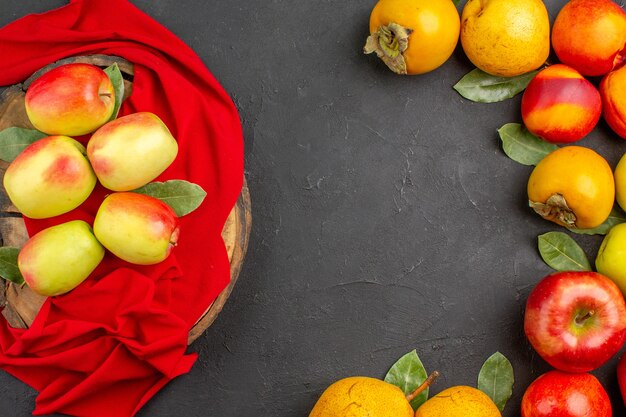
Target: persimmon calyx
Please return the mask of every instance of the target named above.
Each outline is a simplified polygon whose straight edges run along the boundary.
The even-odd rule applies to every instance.
[[[368,36],[364,49],[364,54],[369,54],[375,52],[380,59],[393,71],[398,74],[407,74],[406,62],[403,54],[408,47],[409,36],[412,30],[393,22],[387,25],[378,27],[377,31]]]
[[[574,212],[568,205],[566,200],[563,195],[556,193],[548,198],[545,203],[529,201],[529,206],[534,209],[534,211],[543,217],[548,220],[554,221],[568,228],[575,228],[577,218]]]

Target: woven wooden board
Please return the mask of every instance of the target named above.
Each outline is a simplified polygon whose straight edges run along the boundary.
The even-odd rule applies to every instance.
[[[188,345],[197,339],[214,321],[232,292],[242,267],[247,248],[252,219],[250,196],[245,180],[239,199],[231,211],[222,231],[222,237],[226,246],[230,262],[231,280],[229,284],[206,310],[189,332]],[[125,87],[125,98],[132,93],[133,67],[131,63],[121,58],[102,55],[92,55],[88,56],[73,57],[58,61],[39,70],[23,83],[7,88],[0,98],[0,131],[10,126],[33,128],[25,113],[24,100],[25,92],[32,81],[46,72],[62,64],[77,62],[94,64],[104,68],[117,62],[124,77]],[[46,298],[35,293],[26,286],[21,287],[0,279],[0,305],[4,306],[2,313],[12,327],[26,328],[31,324]],[[28,238],[23,219],[17,209],[12,205],[3,188],[0,187],[0,236],[3,246],[21,247]],[[8,165],[5,161],[0,161],[0,183]]]

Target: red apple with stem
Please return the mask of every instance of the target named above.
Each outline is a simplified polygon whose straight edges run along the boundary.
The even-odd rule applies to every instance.
[[[559,371],[549,371],[538,378],[528,387],[522,399],[521,412],[521,417],[612,417],[612,409],[610,400],[606,392],[598,380],[593,375],[585,373],[567,373]]]
[[[531,293],[527,301],[524,322],[524,330],[531,344],[543,359],[555,368],[567,372],[587,372],[597,368],[603,364],[618,352],[624,343],[626,335],[626,303],[620,290],[615,283],[608,278],[598,273],[585,271],[571,271],[551,274],[540,281]]]

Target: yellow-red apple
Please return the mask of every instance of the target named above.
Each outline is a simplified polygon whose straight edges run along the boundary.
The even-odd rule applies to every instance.
[[[20,251],[18,257],[18,267],[29,287],[41,295],[52,296],[63,294],[75,288],[89,276],[102,260],[105,252],[102,246],[95,237],[89,224],[81,220],[75,220],[44,229],[29,239]]]
[[[129,191],[142,186],[153,180],[165,170],[175,159],[178,151],[178,144],[167,127],[157,115],[147,112],[139,112],[122,117],[105,124],[93,134],[87,146],[88,157],[98,178],[103,186],[114,191]]]
[[[66,136],[51,136],[39,140],[26,147],[9,166],[5,173],[3,181],[5,189],[10,199],[20,212],[31,218],[44,218],[51,217],[65,213],[77,207],[87,199],[95,186],[97,179],[87,159],[85,149],[78,141]]]
[[[602,103],[598,90],[578,72],[572,68],[562,64],[557,64],[540,71],[531,81],[524,92],[521,105],[522,117],[526,128],[532,133],[551,143],[570,143],[581,139],[589,133],[597,123],[601,115]]]
[[[614,2],[610,0],[571,0],[563,6],[555,20],[552,32],[552,45],[558,57],[561,62],[574,68],[586,76],[599,76],[607,73],[621,65],[624,59],[624,49],[626,41],[626,13]]]
[[[129,192],[120,192],[112,194],[105,198],[97,212],[94,224],[94,232],[96,237],[107,249],[120,258],[130,263],[146,265],[159,263],[168,257],[179,237],[179,220],[175,213],[167,204],[153,197],[141,194]]]
[[[78,136],[92,132],[105,123],[111,118],[115,105],[115,95],[113,85],[105,72],[95,65],[77,63],[62,65],[49,71],[38,78],[31,84],[26,93],[25,100],[26,111],[29,119],[35,128],[50,135],[57,135]]]
[[[603,106],[603,115],[604,119],[614,132],[618,134],[621,138],[626,139],[626,67],[622,67],[607,74],[602,80],[599,87]]]

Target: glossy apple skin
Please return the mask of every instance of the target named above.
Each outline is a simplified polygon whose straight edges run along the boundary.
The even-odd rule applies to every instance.
[[[51,136],[36,141],[23,150],[7,169],[4,176],[3,183],[8,196],[19,211],[28,217],[37,219],[51,217],[65,213],[77,207],[87,199],[95,186],[97,179],[85,155],[85,148],[78,142],[68,136]]]
[[[139,112],[122,117],[108,123],[96,131],[92,136],[87,146],[88,157],[98,178],[103,186],[114,191],[128,191],[141,187],[154,179],[164,171],[175,159],[178,151],[178,145],[165,124],[156,115],[146,112]]]
[[[626,355],[623,355],[619,361],[617,369],[617,376],[623,402],[626,406]]]
[[[606,74],[621,65],[624,59],[622,55],[626,38],[626,13],[614,2],[610,0],[570,0],[560,11],[555,20],[552,31],[552,45],[558,57],[561,62],[574,68],[586,76],[600,76]]]
[[[18,257],[18,266],[26,282],[33,291],[45,296],[54,296],[63,294],[75,288],[87,278],[103,259],[105,251],[102,246],[96,239],[89,224],[81,220],[75,220],[44,229],[29,239],[20,251]]]
[[[528,387],[522,399],[521,412],[521,417],[612,417],[612,409],[609,397],[597,378],[590,374],[584,373],[567,373],[559,371],[549,371],[538,378]]]
[[[125,192],[119,192],[107,196],[98,210],[94,223],[94,232],[99,241],[110,251],[121,259],[131,263],[145,265],[156,264],[167,258],[178,240],[179,232],[179,221],[174,211],[166,204],[155,198],[137,193]]]
[[[80,136],[92,132],[105,123],[111,118],[115,105],[115,95],[113,85],[104,71],[95,65],[75,63],[63,65],[51,70],[35,80],[27,90],[25,98],[26,111],[29,119],[35,128],[50,135]]]
[[[608,278],[598,273],[586,272],[557,272],[542,279],[532,291],[527,301],[524,322],[524,330],[531,344],[543,359],[555,368],[567,372],[587,372],[599,367],[617,353],[623,345],[626,335],[626,304],[619,288]]]
[[[602,80],[599,87],[602,100],[603,110],[603,118],[615,133],[617,133],[621,138],[626,139],[626,65],[607,74]]]
[[[577,141],[589,134],[599,120],[602,110],[602,104],[600,95],[597,89],[577,71],[570,67],[560,64],[555,64],[541,71],[531,80],[522,97],[522,118],[527,129],[532,133],[551,143],[569,143]]]

